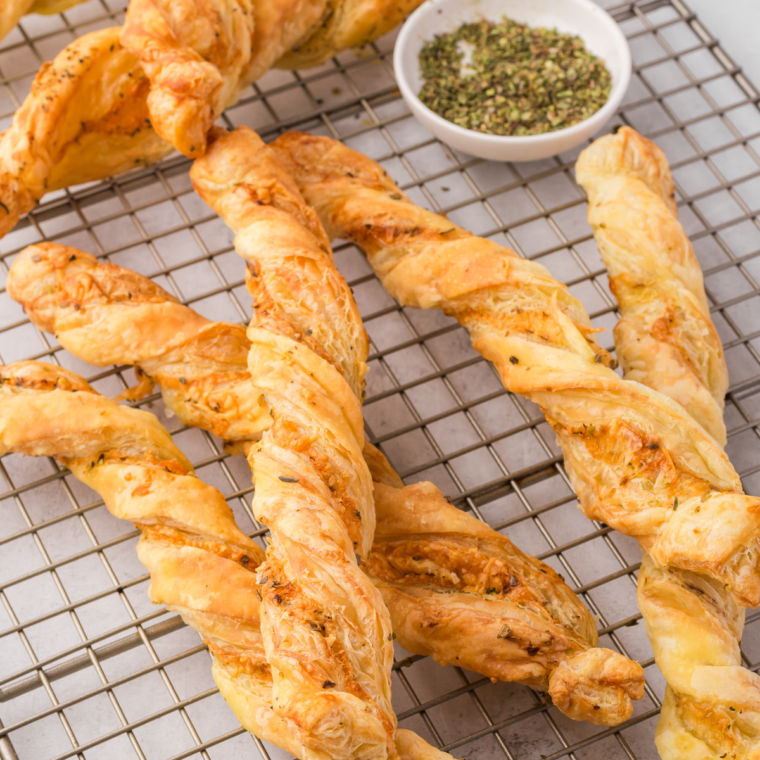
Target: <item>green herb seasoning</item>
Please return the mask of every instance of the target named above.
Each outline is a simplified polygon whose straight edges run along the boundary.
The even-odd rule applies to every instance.
[[[582,121],[597,111],[607,101],[611,87],[611,77],[603,62],[587,50],[579,37],[544,28],[532,28],[505,18],[499,23],[486,20],[463,24],[454,32],[438,35],[424,46],[419,56],[424,82],[419,98],[428,107],[442,117],[464,128],[499,135],[534,135],[569,127]]]

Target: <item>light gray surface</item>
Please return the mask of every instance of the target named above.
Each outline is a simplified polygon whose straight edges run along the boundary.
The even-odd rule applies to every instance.
[[[760,0],[686,0],[688,5],[697,15],[703,24],[721,44],[724,50],[731,56],[735,63],[743,68],[746,74],[756,87],[760,86],[760,52],[758,48],[758,36],[757,32],[760,27]]]

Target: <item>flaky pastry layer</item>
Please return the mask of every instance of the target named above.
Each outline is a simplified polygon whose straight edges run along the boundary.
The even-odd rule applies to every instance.
[[[137,554],[151,574],[151,599],[179,613],[202,637],[213,657],[212,671],[217,684],[243,726],[261,738],[274,743],[301,760],[328,760],[333,756],[312,748],[310,742],[345,744],[345,731],[340,725],[339,697],[334,700],[332,737],[322,733],[329,729],[330,710],[321,709],[319,722],[304,728],[316,732],[309,743],[276,710],[277,689],[264,644],[261,593],[257,575],[265,556],[260,547],[238,529],[223,494],[198,479],[191,466],[153,415],[121,405],[99,395],[81,378],[68,370],[38,362],[22,362],[0,368],[0,455],[11,451],[36,456],[53,456],[84,483],[99,493],[114,516],[133,521],[142,532]],[[352,757],[392,755],[407,760],[452,760],[451,756],[433,748],[409,731],[399,731],[390,753],[353,752]],[[357,716],[365,725],[354,726],[358,736],[373,723],[371,713]],[[325,631],[337,624],[328,611],[320,612]],[[336,684],[322,685],[329,701]],[[301,610],[304,620],[313,620],[316,611]]]
[[[136,58],[120,46],[118,27],[89,33],[71,43],[51,62],[44,63],[32,82],[31,91],[15,114],[12,124],[0,136],[0,238],[49,191],[100,179],[157,161],[171,152],[171,147],[157,135],[151,126],[146,99],[150,83]]]
[[[131,0],[124,26],[92,32],[74,41],[37,72],[30,93],[16,113],[12,125],[0,135],[0,238],[49,191],[102,179],[160,160],[175,148],[191,158],[204,155],[208,133],[223,109],[237,101],[244,89],[283,57],[282,66],[302,66],[319,64],[346,47],[364,44],[389,31],[422,0],[190,0],[181,3],[166,0]],[[0,7],[0,33],[16,23],[19,13],[28,11],[29,3],[12,0]],[[57,12],[75,3],[71,0],[37,0],[33,9],[42,12]]]
[[[305,408],[300,419],[320,412],[320,393],[293,369],[309,358],[325,362],[333,373],[341,367],[346,378],[362,375],[369,347],[351,292],[343,279],[333,279],[337,273],[322,228],[316,236],[312,230],[314,222],[297,188],[276,157],[250,129],[240,128],[229,134],[215,133],[207,157],[197,160],[190,174],[196,190],[236,232],[235,249],[249,264],[248,286],[254,297],[254,315],[248,333],[253,342],[248,364],[255,384],[261,387],[276,416],[273,431],[278,427],[278,404],[293,406],[296,398],[302,394],[314,408]],[[617,723],[631,715],[631,700],[643,696],[643,672],[638,664],[605,649],[574,656],[573,646],[560,639],[550,665],[543,669],[536,659],[532,675],[518,667],[503,667],[496,677],[511,673],[514,679],[547,686],[551,694],[554,682],[559,705],[569,716],[606,724]],[[514,642],[500,636],[504,623],[495,631],[495,610],[491,612],[491,627],[496,640],[489,645],[494,654],[488,657],[488,646],[474,645],[472,661],[490,673],[497,672],[492,660],[515,662],[539,653],[541,645],[533,646],[530,639],[545,641],[545,625],[557,611],[543,611],[522,623],[522,649],[514,650]],[[273,255],[282,263],[279,276],[295,294],[295,281],[301,288],[297,298],[270,298],[272,280],[262,278]],[[522,555],[511,543],[486,527],[482,528],[501,549],[504,564],[516,567],[521,559],[528,567],[541,564]],[[306,325],[331,339],[321,341],[322,355],[317,354],[301,339]],[[341,385],[333,383],[329,396],[341,400],[342,408],[359,410],[361,390],[352,384],[355,408],[344,397]],[[451,521],[459,514],[433,487],[427,507],[445,511]],[[272,334],[278,335],[278,345],[289,346],[290,359],[282,356],[274,362],[266,358]],[[378,584],[398,621],[402,600],[388,584]],[[262,448],[254,447],[249,457],[258,485],[260,453],[268,440],[269,431],[262,437]],[[518,623],[523,616],[520,603],[510,600],[502,614]],[[439,653],[456,634],[456,625],[441,626],[442,640],[434,646]],[[596,646],[594,632],[579,626],[584,632],[576,638],[579,649]],[[412,498],[416,507],[422,508],[414,488],[388,492],[388,504],[395,493],[401,500]],[[560,579],[553,574],[553,584],[577,610],[581,606]],[[460,624],[477,624],[473,607],[464,602]],[[405,634],[401,642],[418,652],[419,647],[409,628],[399,627]],[[546,567],[536,569],[522,576],[536,588],[536,576],[548,572]],[[287,528],[303,534],[303,516],[295,515]],[[439,610],[453,599],[437,594],[432,601]],[[285,521],[286,509],[279,505],[273,515]],[[309,373],[326,388],[315,367]],[[477,521],[470,517],[468,529],[477,531]],[[351,364],[362,367],[362,373],[349,371]],[[430,605],[413,602],[412,607],[430,609]],[[266,521],[275,535],[272,518],[267,514]],[[589,620],[586,612],[576,618]],[[479,561],[489,563],[488,554]],[[380,580],[370,567],[372,578]],[[281,327],[284,318],[290,327]],[[408,556],[409,548],[400,551]]]
[[[354,241],[364,252],[388,291],[404,304],[421,308],[440,308],[467,328],[477,351],[494,363],[506,388],[538,403],[556,433],[584,513],[636,538],[657,562],[708,574],[727,586],[736,601],[752,607],[760,604],[760,499],[743,494],[738,476],[717,442],[680,405],[640,384],[622,380],[611,370],[609,359],[593,339],[593,329],[582,305],[541,266],[492,241],[474,236],[443,217],[413,205],[378,164],[332,139],[288,132],[272,143],[308,201],[318,212],[330,235]]]
[[[628,127],[597,140],[578,157],[577,176],[589,193],[589,218],[623,315],[614,332],[626,378],[640,381],[676,399],[721,442],[726,441],[722,415],[727,374],[720,341],[711,321],[700,270],[686,235],[678,223],[672,178],[665,156],[659,148]],[[733,602],[725,588],[713,579],[671,567],[657,566],[645,553],[638,579],[638,600],[657,664],[668,682],[655,740],[663,760],[760,757],[760,678],[742,667],[740,646],[745,612]]]
[[[550,691],[557,704],[575,718],[611,725],[627,718],[632,708],[630,700],[639,696],[644,677],[638,665],[605,650],[604,661],[617,657],[623,677],[615,684],[605,675],[598,658],[579,670],[580,653],[596,646],[595,626],[588,612],[554,571],[517,550],[506,538],[448,504],[432,484],[405,488],[382,455],[366,445],[364,451],[376,481],[387,481],[392,487],[375,485],[375,505],[381,514],[390,514],[409,503],[422,510],[421,519],[434,509],[456,520],[461,537],[439,524],[437,535],[423,536],[413,520],[396,521],[398,531],[392,561],[415,554],[421,542],[440,547],[462,542],[469,550],[447,557],[451,572],[462,572],[459,559],[467,560],[479,581],[461,592],[429,583],[426,574],[410,574],[399,588],[371,574],[391,608],[399,642],[410,651],[430,654],[439,661],[462,664],[495,679],[525,682]],[[69,247],[46,243],[29,246],[14,261],[6,286],[38,327],[54,334],[63,346],[94,365],[134,363],[144,381],[127,395],[137,397],[158,383],[169,407],[186,423],[206,428],[238,447],[250,445],[274,421],[261,390],[253,385],[245,361],[251,345],[241,326],[208,322],[143,276]],[[369,350],[354,306],[314,320],[311,309],[334,301],[319,290],[330,270],[310,267],[299,275],[295,255],[300,237],[281,233],[277,245],[263,246],[249,264],[247,282],[255,299],[258,324],[303,343],[350,378],[355,395],[362,393],[361,368]],[[287,177],[280,177],[283,188],[267,179],[264,166],[258,166],[255,184],[248,182],[244,191],[260,205],[285,209],[320,240],[320,256],[329,255],[329,244],[312,210],[293,202],[295,188]],[[487,570],[496,560],[502,577],[520,579],[519,590],[503,584],[494,590],[494,570]],[[216,203],[226,202],[232,215],[240,203],[219,185]],[[456,622],[433,630],[430,621],[456,611]],[[559,669],[567,674],[582,672],[584,680],[574,677],[570,689],[567,680],[551,675]],[[400,624],[403,608],[420,621],[418,626]],[[486,621],[479,637],[461,638],[462,629],[478,630]],[[565,683],[562,700],[550,683]],[[381,553],[376,540],[369,568]],[[268,222],[262,227],[270,236],[278,227]],[[341,512],[348,521],[354,514],[346,504]],[[636,685],[614,691],[622,681]],[[587,710],[571,706],[585,699]],[[330,488],[340,488],[340,480],[332,478]],[[532,612],[523,612],[528,599]],[[547,655],[545,643],[553,639]],[[512,633],[500,636],[506,626]]]
[[[385,528],[378,531],[369,562],[364,567],[385,597],[399,642],[410,652],[429,654],[442,663],[459,664],[495,679],[526,682],[538,688],[549,689],[551,672],[568,659],[596,645],[595,625],[587,610],[552,569],[524,554],[500,534],[451,506],[431,483],[405,487],[380,453],[365,445],[364,453],[375,481],[374,499],[381,526],[390,521],[397,528],[395,541],[384,541]],[[78,357],[98,366],[135,363],[144,382],[126,395],[134,398],[148,392],[155,381],[160,387],[166,403],[185,423],[209,430],[237,447],[250,445],[273,421],[260,389],[251,383],[246,361],[250,345],[243,328],[228,323],[210,323],[145,277],[67,246],[44,243],[28,247],[15,259],[7,281],[8,290],[38,327],[56,335],[59,342]],[[427,572],[407,573],[400,585],[372,570],[392,546],[392,561],[412,559],[421,543],[435,546],[467,545],[466,553],[444,555],[449,572],[463,574],[459,559],[468,560],[478,580],[459,592],[455,586],[431,584]],[[631,708],[628,693],[623,689],[613,709],[601,710],[603,688],[598,683],[587,691],[590,701],[586,713],[575,711],[574,717],[610,725],[626,718]],[[249,282],[276,280],[282,258],[272,251],[271,264],[260,266]],[[433,511],[455,520],[448,529],[439,521],[421,530],[418,522]],[[457,624],[432,629],[430,623],[444,615],[443,609],[456,610]],[[546,640],[546,630],[556,631],[549,657],[537,642]],[[638,666],[625,660],[638,685],[630,694],[638,694],[642,679]],[[420,512],[417,518],[391,519],[408,513],[407,505]],[[495,589],[494,553],[498,554],[499,588]],[[478,637],[461,637],[462,629],[479,631]],[[526,598],[531,600],[532,613],[522,612]],[[313,334],[297,333],[312,346]],[[510,584],[513,576],[521,585],[517,592]],[[510,637],[500,636],[505,625],[510,629]]]
[[[700,267],[689,240],[677,218],[672,179],[664,152],[627,126],[612,134],[597,140],[579,156],[576,166],[577,181],[586,189],[589,199],[589,220],[610,278],[610,285],[623,315],[614,330],[617,353],[626,379],[642,383],[676,400],[724,447],[727,440],[722,416],[728,375],[720,339],[711,319]]]

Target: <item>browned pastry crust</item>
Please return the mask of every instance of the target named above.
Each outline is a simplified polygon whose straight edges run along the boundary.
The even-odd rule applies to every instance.
[[[549,674],[570,657],[577,664],[580,653],[596,645],[595,626],[587,610],[552,569],[519,551],[508,539],[451,506],[430,483],[405,488],[380,452],[367,445],[363,452],[376,482],[374,496],[380,523],[370,560],[364,567],[384,595],[399,642],[410,651],[431,655],[440,662],[458,664],[495,679],[524,682],[550,691],[556,703],[564,705],[550,687]],[[202,427],[237,444],[254,441],[273,420],[259,390],[252,385],[245,361],[250,345],[241,326],[208,322],[145,277],[70,247],[44,243],[27,247],[14,261],[6,284],[9,293],[41,329],[54,333],[61,344],[77,356],[99,366],[137,362],[146,381],[137,391],[145,393],[157,382],[169,407],[186,423]],[[434,553],[462,545],[462,557],[452,553],[447,559],[453,571],[462,575],[460,559],[472,563],[471,571],[479,575],[476,584],[452,596],[453,588],[431,584],[426,573],[411,573],[399,583],[377,567],[416,557],[419,546],[429,544]],[[625,688],[615,703],[601,711],[604,689],[597,684],[576,691],[589,697],[589,710],[571,717],[612,725],[629,717],[631,704]],[[637,685],[629,693],[639,694],[644,679],[639,666],[620,657],[621,667]],[[434,512],[448,516],[450,527],[435,517],[439,529],[419,527]],[[277,270],[267,265],[250,283],[276,280]],[[546,630],[554,631],[550,655],[534,645],[534,640],[547,638]],[[602,672],[596,661],[583,674],[589,682]],[[496,594],[493,563],[507,580]],[[432,630],[451,611],[456,611],[456,620]],[[505,625],[516,632],[519,619],[521,635],[499,636]],[[519,594],[507,583],[514,577],[520,579]],[[532,614],[522,613],[526,599],[531,599]],[[477,630],[479,635],[462,637],[462,630]],[[313,333],[299,338],[312,346]],[[390,525],[396,538],[385,540]],[[262,300],[262,285],[252,285]]]
[[[341,51],[362,46],[389,32],[403,21],[405,17],[421,4],[421,0],[328,0],[322,3],[324,11],[312,29],[307,30],[275,64],[278,68],[291,69],[302,69],[320,65]]]
[[[704,576],[672,568],[657,567],[646,554],[639,574],[638,601],[654,651],[656,661],[668,683],[655,736],[656,745],[663,760],[720,760],[757,760],[760,754],[760,676],[744,667],[740,647],[745,611],[734,603],[719,583]]]
[[[23,362],[0,368],[0,455],[10,451],[37,456],[54,456],[80,480],[99,493],[110,511],[117,517],[133,520],[142,533],[137,554],[151,573],[151,598],[175,611],[202,636],[212,655],[214,678],[244,727],[302,760],[328,760],[329,756],[311,751],[274,708],[276,692],[262,639],[260,591],[255,572],[264,558],[262,550],[238,529],[222,494],[198,479],[187,461],[152,414],[126,407],[100,396],[84,380],[68,370],[37,362]],[[409,731],[397,731],[398,756],[404,760],[452,760],[451,756],[433,748]],[[334,629],[335,622],[327,611],[320,614],[324,629]],[[300,610],[306,620],[314,620],[314,611]],[[358,751],[353,757],[368,756]]]
[[[150,597],[176,611],[201,634],[215,657],[214,668],[218,669],[217,654],[245,671],[252,704],[269,709],[271,677],[261,643],[259,605],[254,570],[263,560],[264,552],[238,529],[223,495],[197,478],[190,464],[152,414],[122,406],[97,394],[82,378],[67,370],[37,362],[22,362],[0,368],[0,454],[11,451],[36,456],[54,456],[84,483],[98,492],[113,515],[135,522],[142,532],[137,554],[151,572]],[[260,734],[278,743],[276,732],[263,727]]]
[[[400,489],[375,481],[377,527],[372,552],[364,568],[381,591],[389,609],[395,635],[403,646],[412,653],[429,655],[442,664],[454,664],[482,673],[495,680],[516,681],[548,691],[555,705],[570,718],[606,725],[617,725],[632,715],[632,701],[643,697],[644,676],[640,665],[611,650],[598,648],[595,621],[558,574],[543,562],[521,552],[510,540],[483,523],[446,502],[431,483],[420,483]]]
[[[205,154],[207,133],[222,110],[236,101],[244,89],[273,66],[290,69],[317,66],[343,50],[369,42],[395,28],[422,0],[185,0],[179,3],[168,0],[131,0],[121,39],[124,46],[139,58],[152,84],[148,102],[152,122],[160,135],[187,156],[195,158]]]
[[[11,126],[0,135],[0,238],[12,229],[22,215],[30,211],[44,194],[50,191],[117,174],[160,159],[171,151],[171,147],[157,136],[151,127],[146,102],[149,82],[135,57],[119,46],[119,27],[88,33],[67,47],[50,63],[45,63],[35,77],[30,94],[16,113]]]
[[[709,315],[700,270],[686,235],[677,223],[672,180],[666,158],[659,148],[626,126],[615,134],[598,139],[578,157],[577,177],[589,191],[591,224],[620,303],[622,317],[615,329],[616,344],[623,361],[626,378],[638,380],[679,400],[721,443],[726,440],[722,414],[727,375],[720,342]],[[655,738],[662,760],[738,758],[760,758],[760,677],[742,667],[740,644],[745,615],[716,580],[685,571],[655,565],[646,554],[639,572],[638,599],[657,663],[668,683]],[[663,333],[658,326],[665,321],[672,326]]]
[[[308,37],[309,61],[326,60],[345,45],[359,44],[387,31],[422,0],[341,0],[328,8],[328,0],[133,0],[129,6],[125,27],[102,30],[80,37],[39,70],[29,95],[15,115],[13,123],[0,137],[0,238],[49,191],[97,180],[160,160],[175,148],[193,158],[204,155],[207,133],[223,109],[236,101],[245,87],[265,73],[289,48]]]
[[[245,361],[250,345],[241,326],[206,321],[145,277],[69,247],[46,243],[27,247],[14,261],[6,286],[37,326],[56,335],[60,343],[81,358],[98,365],[136,363],[145,381],[132,395],[148,392],[153,382],[159,383],[168,406],[187,423],[203,427],[237,444],[251,442],[272,422],[268,407],[251,381]],[[521,680],[543,689],[549,688],[549,674],[570,657],[576,665],[581,652],[596,645],[595,627],[587,611],[553,570],[518,551],[506,538],[450,506],[433,485],[404,487],[381,453],[366,445],[364,451],[375,479],[390,483],[394,488],[376,488],[375,499],[382,518],[408,503],[421,508],[416,523],[411,514],[397,522],[394,542],[376,542],[370,566],[393,545],[393,560],[415,555],[420,542],[432,548],[461,543],[475,559],[474,573],[497,561],[502,572],[521,579],[518,599],[512,587],[503,601],[495,598],[486,572],[477,586],[452,596],[450,589],[429,584],[426,577],[405,579],[404,584],[380,583],[381,572],[373,577],[390,605],[400,643],[412,651],[432,654],[439,661],[461,664],[496,679]],[[358,315],[351,308],[349,320],[337,317],[333,328],[320,330],[313,318],[305,330],[292,326],[309,320],[295,307],[318,296],[319,290],[295,278],[286,236],[249,270],[248,284],[256,298],[258,322],[294,338],[349,375],[355,395],[361,394],[362,380],[355,367],[364,365],[368,348]],[[329,255],[329,246],[318,219],[310,209],[291,199],[299,197],[290,180],[264,161],[257,167],[256,184],[248,183],[246,192],[265,205],[272,204],[288,213],[320,240],[320,256]],[[575,691],[588,695],[588,711],[575,711],[571,717],[607,724],[618,723],[630,715],[630,699],[625,689],[602,711],[606,685],[595,684]],[[422,535],[418,521],[437,509],[460,527],[438,536]],[[644,679],[639,666],[609,651],[637,684],[629,693],[639,693]],[[456,624],[431,631],[427,619],[457,611]],[[461,631],[485,622],[482,634],[462,649]],[[548,628],[557,634],[548,658],[532,641],[546,638]],[[504,626],[520,624],[521,636],[498,637]],[[417,630],[402,623],[407,609],[422,622]],[[602,670],[595,665],[581,670],[588,681],[593,681]],[[533,612],[527,616],[520,611],[526,598],[532,598]],[[342,347],[328,337],[337,334],[344,340]],[[220,191],[218,202],[233,200]],[[331,274],[313,270],[319,280]],[[449,653],[459,646],[458,661]],[[326,304],[330,299],[318,297],[315,302]],[[348,357],[341,365],[336,358],[341,355]]]
[[[232,133],[217,130],[204,158],[197,159],[190,173],[195,189],[236,233],[235,248],[247,261],[256,284],[254,315],[247,333],[251,346],[248,362],[252,383],[264,394],[274,421],[247,453],[256,486],[252,507],[257,520],[269,527],[271,539],[266,560],[259,572],[262,598],[262,631],[266,655],[273,674],[274,710],[309,752],[334,759],[395,757],[395,719],[390,700],[390,678],[393,655],[390,619],[382,597],[358,565],[356,554],[365,557],[370,550],[375,524],[371,477],[363,456],[364,432],[358,395],[366,369],[367,339],[348,286],[336,270],[320,227],[316,236],[310,227],[318,224],[283,168],[253,131],[242,127]],[[300,339],[308,330],[320,346],[319,352]]]
[[[414,562],[414,556],[426,545],[433,551],[447,540],[470,550],[480,571],[500,559],[504,570],[511,565],[525,584],[554,586],[553,598],[562,598],[573,608],[574,622],[581,620],[580,635],[558,637],[553,654],[543,665],[537,655],[547,643],[546,628],[553,617],[535,603],[533,615],[524,615],[515,599],[494,606],[488,625],[493,641],[474,641],[469,662],[493,677],[506,677],[552,688],[550,671],[564,674],[564,699],[559,700],[569,715],[606,724],[618,723],[630,715],[632,699],[643,695],[643,672],[639,665],[604,649],[593,659],[573,660],[573,646],[585,649],[597,643],[589,616],[561,579],[490,529],[446,504],[438,490],[429,485],[424,500],[418,488],[386,488],[378,483],[375,490],[379,516],[386,508],[392,516],[397,545],[376,543],[367,567],[390,603],[401,644],[420,652],[419,627],[402,623],[409,613],[423,616],[449,613],[458,603],[459,620],[451,616],[434,632],[427,626],[425,639],[430,652],[443,661],[455,662],[443,654],[456,638],[462,650],[470,646],[458,637],[462,630],[483,621],[489,601],[475,598],[474,589],[452,595],[426,583],[417,585],[410,597],[404,583],[386,574],[394,560]],[[251,266],[249,284],[254,294],[254,315],[248,337],[255,337],[249,361],[255,384],[266,383],[264,392],[275,413],[274,432],[278,427],[276,398],[293,400],[288,371],[261,358],[266,347],[258,323],[281,335],[292,335],[294,330],[280,327],[282,318],[295,328],[293,363],[311,354],[299,338],[307,321],[315,332],[325,312],[341,315],[319,327],[324,351],[333,357],[330,365],[343,367],[344,376],[355,375],[344,368],[351,362],[364,366],[368,348],[365,338],[357,344],[361,323],[350,293],[343,279],[331,281],[334,268],[329,250],[320,237],[305,238],[301,218],[312,224],[299,193],[270,150],[249,129],[241,128],[230,134],[217,133],[206,157],[197,160],[190,174],[197,191],[237,233],[235,248]],[[279,276],[292,290],[295,270],[299,272],[300,296],[266,300],[261,296],[270,289],[261,287],[273,256],[282,263]],[[438,509],[448,522],[472,533],[469,539],[462,536],[420,536],[419,522]],[[265,432],[261,449],[251,449],[258,494],[259,453],[270,436]],[[512,639],[499,635],[509,619],[521,632]],[[418,517],[401,518],[406,502],[421,510]],[[381,480],[398,480],[383,461],[379,467]],[[295,264],[309,243],[307,266]],[[271,307],[279,301],[280,317],[272,323]],[[276,536],[273,522],[267,516],[267,522]],[[531,637],[542,643],[532,647]],[[524,661],[534,655],[535,663]]]
[[[519,551],[506,538],[451,506],[431,484],[404,487],[386,459],[370,445],[363,450],[376,483],[374,496],[380,522],[370,561],[363,567],[383,593],[399,642],[412,652],[430,654],[441,663],[456,663],[499,680],[520,680],[548,690],[550,674],[563,660],[596,645],[595,627],[587,610],[552,569]],[[250,345],[241,326],[208,322],[143,276],[109,263],[97,263],[94,257],[70,247],[44,243],[27,247],[14,261],[7,283],[9,294],[20,303],[36,325],[56,335],[60,343],[81,358],[99,366],[137,362],[148,382],[140,389],[146,393],[153,381],[158,382],[168,406],[186,423],[202,427],[237,443],[254,440],[273,420],[259,390],[253,387],[245,361]],[[475,557],[473,572],[479,573],[497,561],[505,578],[520,577],[519,599],[511,586],[502,586],[495,598],[492,568],[455,598],[450,589],[431,584],[425,573],[408,575],[400,584],[376,568],[382,556],[384,564],[416,556],[418,545],[431,541],[431,547],[467,546],[464,559]],[[587,713],[573,717],[613,725],[628,717],[631,707],[625,689],[613,709],[595,710],[603,701],[598,684],[583,690],[591,702]],[[452,521],[448,529],[433,530],[432,522],[424,531],[418,523],[434,511]],[[547,629],[556,631],[549,658],[533,645],[535,637],[544,638]],[[522,617],[522,638],[498,636],[513,617]],[[637,674],[638,684],[630,693],[639,694],[643,677],[637,664],[621,659],[630,674]],[[456,623],[430,630],[447,611],[457,610]],[[532,599],[533,614],[526,616],[521,612],[526,596]],[[457,556],[450,555],[451,570],[462,575]],[[479,631],[478,637],[461,637],[462,629]],[[601,671],[593,666],[584,673],[589,680]],[[385,540],[389,524],[395,531],[395,540]],[[416,517],[404,505],[419,511]]]
[[[135,399],[149,392],[158,383],[168,407],[186,424],[207,429],[218,436],[239,445],[258,438],[272,420],[261,392],[252,386],[246,360],[251,346],[241,325],[209,321],[185,305],[147,278],[111,263],[100,263],[91,255],[67,246],[44,242],[28,247],[15,259],[6,286],[10,296],[21,303],[33,322],[44,330],[54,334],[61,344],[75,355],[96,366],[115,364],[136,364],[142,383],[127,396]]]
[[[590,319],[580,303],[540,265],[520,258],[511,250],[471,234],[438,215],[413,205],[375,162],[329,138],[287,132],[272,144],[331,235],[357,242],[391,294],[407,305],[442,309],[469,329],[475,348],[494,363],[506,388],[538,403],[555,430],[584,513],[638,539],[656,562],[707,574],[726,585],[737,602],[750,606],[760,605],[760,499],[742,494],[740,480],[718,443],[678,405],[666,397],[639,384],[623,381],[607,366],[604,354],[591,337]]]
[[[581,153],[576,164],[576,177],[589,195],[589,221],[610,276],[610,285],[624,315],[615,328],[615,342],[626,379],[640,382],[678,401],[723,447],[727,440],[722,416],[728,377],[721,342],[710,316],[701,270],[686,233],[678,222],[671,176],[665,155],[657,146],[626,126],[613,135],[602,137]]]
[[[252,0],[203,0],[175,2],[171,0],[130,0],[121,37],[121,43],[139,59],[151,83],[147,104],[153,126],[161,137],[187,156],[194,157],[205,153],[206,134],[224,108],[236,99],[240,84],[252,56],[254,40],[254,16]]]
[[[335,15],[328,12],[329,0],[189,0],[179,3],[168,0],[132,0],[128,8],[121,38],[122,44],[140,59],[152,83],[148,103],[152,121],[159,134],[181,152],[192,158],[202,156],[206,148],[206,135],[223,109],[236,101],[244,89],[263,75],[293,46]],[[323,44],[321,62],[337,51]],[[370,15],[365,13],[364,28]],[[344,41],[350,42],[351,34]]]

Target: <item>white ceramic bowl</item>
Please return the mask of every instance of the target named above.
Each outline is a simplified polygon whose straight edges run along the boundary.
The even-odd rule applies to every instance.
[[[613,18],[591,0],[427,0],[408,18],[397,38],[394,54],[394,69],[402,96],[417,119],[442,141],[465,153],[492,160],[524,161],[539,160],[574,148],[602,129],[618,108],[629,85],[631,74],[631,57],[626,38]],[[603,60],[611,74],[612,84],[609,99],[601,109],[579,124],[557,131],[531,136],[500,136],[481,133],[458,126],[437,115],[422,103],[417,96],[423,84],[419,63],[419,54],[424,44],[436,34],[454,31],[463,23],[485,18],[497,22],[504,16],[533,27],[548,27],[580,36],[589,50]]]

